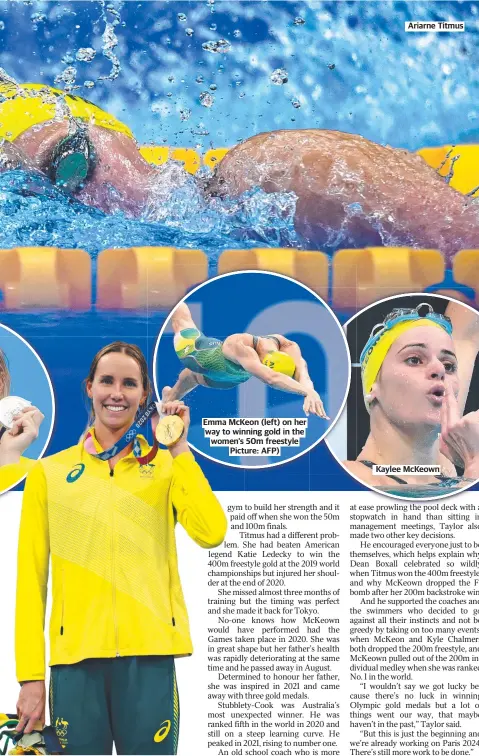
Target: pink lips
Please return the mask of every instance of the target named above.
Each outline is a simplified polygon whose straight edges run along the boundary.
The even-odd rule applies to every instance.
[[[441,406],[443,402],[445,394],[445,386],[441,383],[435,383],[430,389],[427,393],[427,396],[433,404],[437,406]]]

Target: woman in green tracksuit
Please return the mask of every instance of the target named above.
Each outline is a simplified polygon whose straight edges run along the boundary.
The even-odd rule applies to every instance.
[[[173,657],[192,654],[187,614],[178,573],[174,530],[177,520],[200,546],[211,549],[223,541],[226,531],[226,516],[186,443],[190,412],[181,401],[163,404],[163,413],[181,415],[186,429],[181,439],[167,450],[151,449],[142,435],[121,448],[140,411],[147,407],[150,387],[145,359],[137,347],[119,341],[100,350],[92,364],[85,388],[92,404],[92,426],[79,444],[39,462],[28,477],[24,496],[19,540],[16,630],[17,677],[22,686],[18,702],[19,728],[32,729],[36,719],[45,719],[45,674],[44,623],[49,565],[51,559],[53,601],[50,628],[50,717],[67,754],[111,754],[113,741],[118,754],[176,754],[179,714]]]

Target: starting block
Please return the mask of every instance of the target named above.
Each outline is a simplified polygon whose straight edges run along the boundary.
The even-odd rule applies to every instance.
[[[102,309],[141,309],[146,308],[161,309],[170,308],[178,302],[191,287],[205,280],[208,275],[208,258],[202,250],[179,249],[172,247],[134,247],[123,249],[108,249],[101,252],[98,257],[97,282],[97,308]]]
[[[304,284],[317,293],[327,301],[328,297],[329,275],[329,262],[326,254],[318,251],[304,251],[288,248],[258,248],[242,250],[225,250],[221,255],[218,262],[218,274],[244,270],[260,270],[283,274]]]
[[[87,310],[91,307],[91,260],[87,252],[79,249],[61,249],[54,247],[21,247],[12,249],[0,249],[0,291],[2,295],[0,308],[4,310],[33,309],[39,308],[50,309]]]
[[[437,250],[420,250],[403,247],[373,247],[362,249],[348,249],[340,250],[333,256],[333,305],[339,309],[359,309],[380,299],[399,294],[420,291],[444,279],[445,261],[443,255]]]

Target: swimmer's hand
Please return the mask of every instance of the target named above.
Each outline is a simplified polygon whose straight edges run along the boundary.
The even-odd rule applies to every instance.
[[[26,735],[37,728],[37,721],[41,726],[42,730],[45,723],[45,707],[46,699],[45,682],[43,681],[32,681],[23,683],[21,688],[17,705],[17,714],[19,722],[16,728],[17,733],[23,731]]]
[[[39,428],[44,419],[44,415],[35,406],[27,406],[19,414],[14,417],[14,422],[12,428],[4,433],[0,441],[0,466],[18,463],[23,452],[38,438],[39,432]]]
[[[172,395],[173,391],[172,387],[168,386],[165,386],[161,392],[161,396],[162,402],[167,402],[173,399]]]
[[[318,416],[324,419],[330,419],[326,414],[320,395],[315,391],[313,391],[305,396],[303,404],[303,409],[307,417],[310,413]]]
[[[173,415],[177,414],[183,420],[184,426],[184,432],[180,439],[174,444],[168,447],[168,449],[173,457],[175,457],[184,452],[189,452],[189,447],[187,441],[188,430],[190,425],[190,412],[188,407],[180,400],[175,400],[171,401],[161,401],[161,415]],[[160,417],[156,414],[152,419],[152,425],[153,433],[155,433]]]
[[[440,451],[456,465],[464,468],[464,478],[479,479],[479,412],[473,412],[461,417],[457,399],[450,388],[446,386],[444,399],[441,408],[441,418]]]

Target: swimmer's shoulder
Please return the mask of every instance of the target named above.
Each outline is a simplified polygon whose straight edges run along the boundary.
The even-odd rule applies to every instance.
[[[252,347],[254,338],[252,334],[246,333],[236,333],[230,335],[224,339],[223,344],[223,351],[230,349],[234,351],[236,349],[241,346]]]

